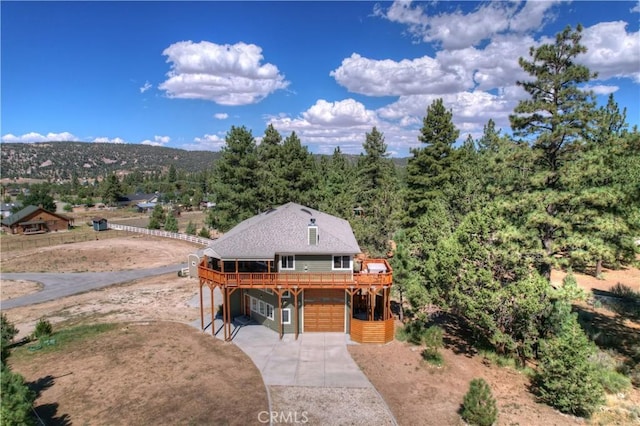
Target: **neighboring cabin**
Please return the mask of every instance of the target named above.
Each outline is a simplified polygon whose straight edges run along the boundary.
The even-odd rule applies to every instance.
[[[353,340],[361,342],[387,342],[393,339],[394,326],[390,306],[391,268],[385,259],[357,261],[355,256],[361,252],[350,225],[346,220],[294,203],[289,203],[243,221],[205,249],[198,266],[200,293],[202,298],[202,286],[219,287],[223,295],[223,316],[225,340],[231,339],[231,321],[237,317],[245,317],[278,331],[282,337],[283,333],[293,333],[297,337],[300,332],[339,332],[351,334]],[[201,324],[204,329],[204,311],[201,305]]]
[[[45,233],[49,232],[69,229],[73,224],[73,219],[57,213],[46,210],[44,208],[30,205],[6,218],[2,219],[1,224],[4,231],[10,234],[21,234],[25,235]]]

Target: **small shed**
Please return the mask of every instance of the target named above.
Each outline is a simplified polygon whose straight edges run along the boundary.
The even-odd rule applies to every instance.
[[[100,217],[95,217],[92,219],[93,227],[94,231],[104,231],[108,229],[108,226],[107,219]]]

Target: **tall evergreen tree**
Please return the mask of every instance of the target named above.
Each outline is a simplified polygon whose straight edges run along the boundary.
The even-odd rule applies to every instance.
[[[123,195],[122,188],[120,182],[118,178],[115,174],[111,174],[103,181],[102,186],[102,198],[104,203],[108,205],[115,205]]]
[[[414,226],[420,216],[428,211],[430,203],[436,198],[443,197],[445,187],[450,185],[451,179],[450,171],[454,161],[454,150],[453,146],[459,135],[459,131],[452,122],[452,111],[446,110],[442,99],[436,99],[427,109],[427,113],[423,120],[423,126],[420,132],[419,139],[425,146],[411,150],[412,156],[408,161],[407,170],[407,184],[408,216],[407,225]]]
[[[258,211],[258,166],[259,168],[256,143],[251,131],[245,128],[232,126],[225,139],[226,144],[222,150],[222,154],[215,166],[212,188],[216,202],[215,212],[212,225],[222,231],[226,231],[241,221],[255,215]]]
[[[393,162],[387,158],[388,154],[383,134],[373,127],[372,131],[366,134],[363,146],[365,154],[359,157],[356,171],[357,175],[355,201],[363,210],[361,216],[353,217],[352,224],[357,238],[362,247],[371,254],[377,256],[384,255],[389,249],[388,242],[396,231],[396,216],[395,211],[399,203],[398,193],[399,187]]]
[[[319,181],[315,159],[306,146],[303,146],[299,138],[295,132],[292,132],[284,141],[280,151],[280,162],[281,166],[279,176],[279,180],[282,184],[284,190],[281,194],[278,204],[284,203],[290,201],[296,202],[313,208],[317,207],[320,196],[319,193]]]
[[[580,44],[582,28],[579,24],[575,31],[568,27],[556,36],[555,43],[542,45],[530,50],[531,61],[520,58],[520,66],[532,77],[532,81],[518,81],[519,85],[529,94],[531,98],[519,102],[510,118],[514,134],[531,142],[535,155],[534,160],[535,172],[530,181],[531,191],[525,202],[529,204],[528,227],[534,231],[541,244],[542,254],[536,265],[539,271],[548,279],[555,260],[566,248],[561,240],[570,230],[573,194],[567,190],[564,179],[568,163],[583,149],[583,136],[591,127],[595,117],[595,105],[592,94],[579,86],[595,76],[588,68],[575,62],[575,58],[587,50]]]
[[[357,207],[355,199],[355,195],[357,191],[357,187],[354,182],[355,169],[338,146],[334,150],[333,154],[330,158],[322,157],[320,164],[320,175],[322,182],[320,193],[321,197],[319,204],[320,210],[344,218],[350,218],[354,213],[353,208]]]
[[[258,194],[259,202],[258,207],[262,210],[266,210],[270,207],[282,204],[285,200],[285,192],[284,183],[281,178],[281,170],[283,166],[281,162],[282,140],[282,136],[270,123],[265,132],[260,144],[257,148],[259,167],[257,174],[259,181],[259,189]]]

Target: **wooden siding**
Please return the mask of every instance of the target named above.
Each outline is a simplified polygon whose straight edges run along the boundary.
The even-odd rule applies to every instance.
[[[332,257],[329,255],[295,255],[295,271],[283,271],[283,273],[296,272],[300,273],[303,272],[331,272],[331,265]]]
[[[350,333],[352,340],[359,343],[388,343],[394,339],[395,329],[395,320],[392,318],[382,321],[365,321],[353,318],[351,318]]]

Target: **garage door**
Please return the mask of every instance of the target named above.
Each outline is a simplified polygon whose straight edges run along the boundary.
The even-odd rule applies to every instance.
[[[345,301],[344,290],[305,290],[304,297],[304,332],[344,332]]]

